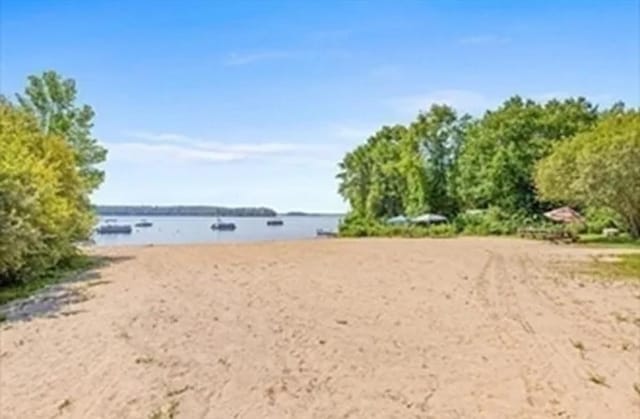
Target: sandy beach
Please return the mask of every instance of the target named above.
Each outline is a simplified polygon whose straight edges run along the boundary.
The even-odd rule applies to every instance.
[[[361,240],[321,240],[248,244],[97,248],[92,251],[113,260],[83,280],[64,286],[78,298],[45,316],[0,324],[0,417],[5,418],[561,418],[640,418],[640,287],[627,282],[588,279],[567,266],[589,260],[596,250],[509,239],[464,238],[433,240],[373,239]]]

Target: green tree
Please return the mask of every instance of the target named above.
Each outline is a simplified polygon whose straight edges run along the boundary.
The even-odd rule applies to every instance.
[[[92,214],[85,209],[81,198],[86,194],[84,184],[77,171],[75,157],[72,149],[62,137],[43,133],[33,116],[0,99],[0,199],[0,284],[19,278],[25,280],[40,274],[74,252],[73,241],[80,235],[87,235],[92,225]]]
[[[104,172],[95,166],[106,160],[107,150],[99,145],[96,139],[92,136],[91,131],[93,124],[94,111],[89,105],[76,105],[77,93],[75,81],[71,79],[64,79],[57,73],[53,71],[47,71],[38,76],[29,76],[28,83],[23,95],[17,95],[18,102],[23,109],[35,116],[42,131],[45,135],[53,134],[62,137],[70,144],[74,151],[76,163],[88,193],[94,190],[104,181]]]
[[[370,186],[371,159],[368,154],[368,149],[366,145],[360,145],[351,152],[347,153],[339,165],[340,170],[337,176],[339,180],[339,186],[338,190],[340,194],[349,204],[353,212],[360,217],[366,217],[366,212],[367,198],[369,194]]]
[[[562,101],[552,100],[543,105],[516,96],[509,99],[495,111],[489,111],[478,121],[472,124],[469,128],[456,165],[455,189],[464,208],[486,208],[490,206],[496,206],[510,212],[536,213],[545,205],[538,200],[534,184],[533,176],[535,163],[549,153],[555,142],[562,140],[591,127],[598,119],[597,109],[583,98]]]
[[[350,205],[355,214],[363,218],[381,218],[399,214],[404,211],[404,202],[406,183],[401,164],[401,149],[400,144],[406,133],[406,127],[398,125],[393,127],[384,127],[368,139],[366,143],[356,148],[353,152],[347,153],[339,165],[340,171],[337,176],[339,180],[339,193]]]
[[[632,236],[640,238],[640,112],[636,110],[627,111],[619,107],[607,113],[594,129],[579,134],[567,141],[557,144],[550,155],[538,163],[536,173],[536,184],[541,195],[546,199],[574,204],[613,209],[624,220]]]
[[[449,185],[453,167],[465,135],[465,130],[469,117],[458,118],[456,111],[447,105],[433,105],[428,112],[420,113],[409,129],[409,135],[418,147],[424,169],[424,180],[420,182],[423,186],[423,206],[420,210],[427,210],[438,213],[453,214],[456,209],[455,197],[451,193],[451,189]],[[412,190],[419,190],[419,187]]]

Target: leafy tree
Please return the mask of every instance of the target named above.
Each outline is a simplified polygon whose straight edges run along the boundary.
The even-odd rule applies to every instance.
[[[398,125],[393,127],[384,127],[352,152],[348,153],[339,165],[340,171],[337,176],[340,181],[339,186],[339,192],[350,204],[354,212],[359,216],[365,218],[379,218],[403,213],[405,190],[405,178],[401,165],[401,151],[400,144],[406,132],[406,128]]]
[[[340,181],[338,190],[341,196],[349,203],[352,210],[355,214],[361,217],[366,217],[366,205],[370,187],[370,170],[371,162],[368,154],[366,145],[361,145],[351,152],[347,153],[343,159],[339,164],[340,171],[337,176]]]
[[[497,206],[507,211],[533,213],[539,211],[544,204],[539,201],[535,190],[533,176],[535,163],[549,153],[554,143],[589,128],[598,118],[597,109],[583,98],[562,101],[552,100],[543,105],[516,96],[509,99],[495,111],[488,111],[482,119],[472,124],[468,129],[465,142],[462,147],[456,169],[455,188],[464,208],[486,208],[490,206]]]
[[[545,199],[612,209],[624,220],[632,236],[640,238],[640,112],[636,110],[627,111],[618,107],[607,114],[594,129],[579,134],[567,141],[557,144],[550,155],[537,164],[536,183],[540,193]]]
[[[0,99],[0,199],[0,284],[17,278],[28,279],[55,265],[74,251],[73,243],[76,238],[87,234],[92,224],[92,214],[85,209],[81,198],[86,194],[84,184],[77,171],[73,150],[61,136],[43,133],[31,115],[13,106],[6,101]]]
[[[88,105],[76,105],[77,93],[75,81],[71,79],[64,79],[57,73],[53,71],[47,71],[38,76],[33,75],[28,78],[28,83],[23,95],[17,95],[18,102],[23,109],[35,116],[42,131],[45,135],[51,134],[60,136],[70,144],[74,151],[76,163],[88,193],[94,190],[104,181],[104,172],[95,166],[106,160],[107,150],[99,145],[96,139],[92,136],[91,131],[93,124],[94,110]]]
[[[456,206],[455,200],[451,193],[449,184],[452,168],[463,140],[468,117],[459,119],[455,110],[446,105],[433,105],[428,112],[420,113],[409,129],[409,134],[418,146],[418,150],[423,160],[424,172],[423,190],[424,196],[423,210],[429,210],[433,212],[449,214],[454,213]]]

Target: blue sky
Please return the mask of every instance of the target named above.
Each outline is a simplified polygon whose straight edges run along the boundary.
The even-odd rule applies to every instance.
[[[336,193],[335,168],[342,155],[383,124],[406,123],[433,102],[447,102],[460,110],[478,114],[515,93],[539,99],[568,95],[583,95],[604,106],[619,99],[638,107],[640,91],[639,1],[510,1],[327,1],[323,2],[277,1],[55,1],[1,0],[0,91],[10,95],[22,89],[27,75],[51,68],[77,80],[81,100],[96,109],[95,136],[110,149],[106,181],[93,200],[103,204],[171,204],[268,205],[278,210],[341,211],[347,207]]]

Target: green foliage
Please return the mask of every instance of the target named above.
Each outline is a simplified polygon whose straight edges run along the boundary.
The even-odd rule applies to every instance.
[[[516,96],[504,102],[498,109],[486,112],[481,118],[460,117],[449,106],[437,105],[422,113],[408,126],[384,127],[346,156],[340,164],[339,191],[359,220],[344,228],[355,235],[377,235],[378,225],[388,218],[398,215],[414,216],[425,212],[440,213],[454,220],[455,231],[468,234],[514,234],[521,226],[531,225],[551,227],[541,219],[543,212],[559,205],[572,205],[586,211],[587,224],[572,226],[574,233],[601,231],[606,226],[621,226],[636,235],[640,234],[640,176],[638,111],[627,110],[621,102],[601,112],[583,97],[539,103]],[[469,215],[464,211],[475,208],[488,209],[482,214]],[[400,230],[397,235],[410,234]],[[602,155],[606,164],[599,162]]]
[[[428,226],[410,225],[390,225],[379,222],[375,220],[367,219],[352,215],[345,217],[340,226],[340,236],[345,237],[403,237],[410,238],[433,237],[453,237],[457,233],[454,225],[448,224],[444,224]]]
[[[535,224],[537,222],[529,218],[522,214],[511,214],[497,207],[492,207],[487,210],[483,211],[461,213],[455,218],[454,223],[456,230],[464,234],[484,236],[485,235],[508,235],[515,234],[522,226]]]
[[[412,143],[412,149],[416,152],[417,162],[422,170],[422,179],[418,176],[408,177],[418,181],[420,188],[410,188],[416,193],[420,193],[421,197],[415,197],[411,200],[419,203],[422,199],[422,205],[414,208],[407,208],[407,213],[416,214],[426,211],[443,214],[451,214],[455,212],[457,205],[449,187],[453,166],[464,138],[466,125],[469,117],[458,118],[457,113],[451,108],[445,105],[434,105],[428,112],[419,114],[416,121],[412,123],[409,129],[407,142]]]
[[[337,177],[340,181],[339,192],[350,204],[353,212],[362,217],[369,215],[378,218],[395,214],[403,209],[403,197],[405,196],[406,182],[402,167],[401,148],[400,143],[406,132],[406,128],[399,126],[393,127],[384,127],[373,136],[368,139],[366,143],[358,147],[354,151],[347,154],[339,165],[340,171]]]
[[[31,116],[3,101],[0,105],[0,200],[0,285],[15,278],[30,279],[74,253],[73,241],[79,237],[87,235],[92,223],[91,213],[86,211],[82,203],[85,192],[82,181],[77,172],[73,152],[61,137],[44,134]]]
[[[586,232],[592,234],[601,234],[604,228],[615,228],[622,229],[624,224],[624,223],[620,216],[614,211],[608,208],[594,207],[589,207],[585,210]]]
[[[490,111],[469,127],[457,166],[456,189],[464,208],[485,208],[489,206],[496,206],[512,212],[523,211],[530,213],[537,213],[541,206],[536,194],[533,177],[535,163],[549,152],[553,143],[589,128],[597,119],[596,109],[584,99],[569,99],[562,102],[554,100],[543,105],[517,96],[508,100],[495,111]]]
[[[60,282],[72,274],[87,270],[97,265],[99,261],[93,258],[78,253],[67,256],[63,259],[55,266],[50,267],[40,272],[28,281],[22,280],[19,281],[15,280],[0,284],[0,306],[13,300],[27,297],[37,291],[47,286]]]
[[[74,80],[63,79],[55,72],[45,72],[41,77],[31,76],[24,96],[18,95],[18,105],[14,105],[4,98],[0,98],[0,192],[0,282],[4,295],[16,295],[36,289],[56,277],[60,269],[66,269],[70,262],[78,258],[75,242],[88,237],[94,221],[92,209],[89,204],[89,193],[101,183],[104,174],[94,166],[105,160],[106,152],[91,136],[93,112],[89,106],[76,107],[75,103],[76,93]]]
[[[640,248],[640,239],[635,239],[627,234],[623,234],[616,236],[607,237],[600,234],[586,234],[580,236],[579,241],[582,244],[593,247],[620,248]]]
[[[392,127],[383,127],[364,143],[351,152],[347,153],[339,165],[339,192],[350,205],[353,212],[361,217],[379,219],[401,214],[417,215],[426,211],[448,214],[455,211],[457,204],[449,189],[449,180],[463,136],[468,117],[459,118],[454,110],[447,106],[435,105],[427,113],[421,113],[408,129],[399,125]]]
[[[541,195],[547,199],[610,209],[620,216],[632,237],[640,237],[640,112],[631,110],[608,113],[594,129],[582,133],[567,141],[558,144],[553,150],[552,154],[537,164],[536,182]]]
[[[107,150],[99,145],[96,139],[91,136],[92,121],[95,114],[92,108],[87,105],[77,106],[76,101],[77,93],[75,81],[71,79],[64,79],[54,71],[47,71],[38,76],[29,76],[28,83],[23,95],[17,95],[18,102],[23,109],[35,117],[43,134],[47,135],[51,134],[61,137],[72,147],[77,165],[86,190],[90,192],[96,189],[104,180],[104,172],[95,167],[106,160]]]
[[[640,281],[640,254],[637,253],[627,254],[616,255],[614,262],[610,260],[605,261],[601,260],[597,260],[591,264],[592,272],[590,273],[609,278],[627,278],[636,281]]]

